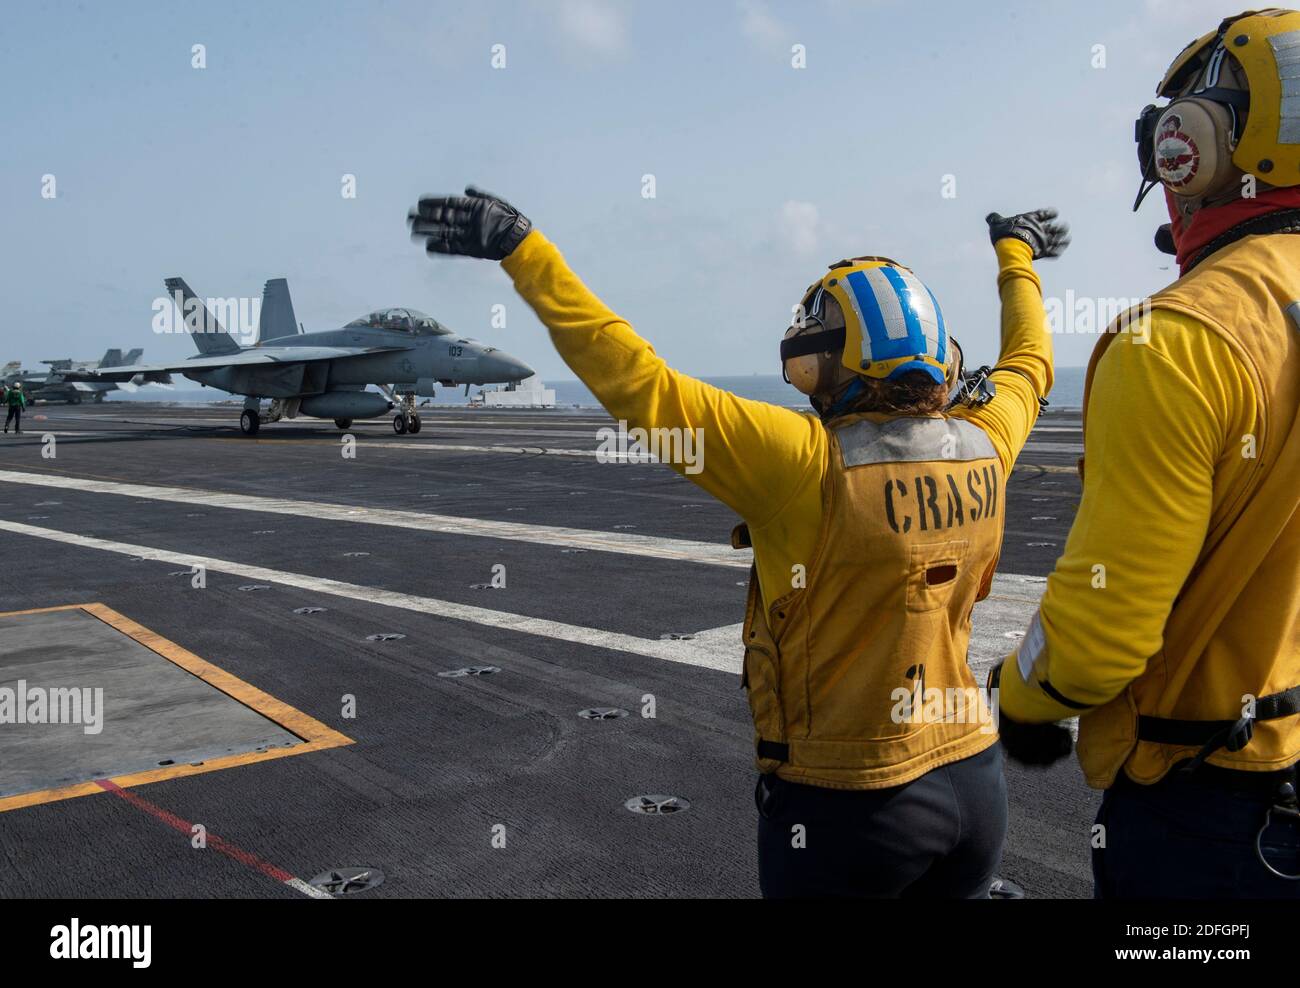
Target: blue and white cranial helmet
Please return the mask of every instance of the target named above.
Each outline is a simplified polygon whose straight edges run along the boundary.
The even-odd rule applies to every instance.
[[[824,308],[826,294],[836,299],[846,321],[842,365],[857,374],[878,379],[892,379],[911,371],[923,371],[937,383],[946,382],[950,357],[949,339],[941,309],[932,292],[907,268],[887,258],[863,257],[837,262],[805,297],[805,310],[815,314]]]

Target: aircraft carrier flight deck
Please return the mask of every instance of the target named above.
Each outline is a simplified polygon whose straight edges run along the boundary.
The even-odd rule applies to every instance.
[[[613,423],[601,411],[428,408],[420,435],[396,436],[387,419],[355,423],[345,434],[328,422],[284,422],[241,436],[235,409],[109,401],[97,406],[39,406],[0,446],[0,572],[6,644],[0,687],[14,688],[74,658],[80,641],[98,660],[106,729],[33,732],[0,773],[0,847],[7,897],[594,896],[653,897],[757,896],[752,727],[739,676],[748,553],[729,548],[733,514],[661,464],[599,462],[598,430]],[[1045,413],[1008,484],[1005,546],[991,596],[976,607],[970,659],[979,681],[1021,636],[1063,544],[1081,492],[1074,465],[1081,451],[1078,412]],[[1096,804],[1073,760],[1033,773],[1008,763],[1011,821],[1001,874],[1034,898],[1089,896],[1088,832]]]

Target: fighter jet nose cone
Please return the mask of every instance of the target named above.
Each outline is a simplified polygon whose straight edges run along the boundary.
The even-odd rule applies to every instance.
[[[533,369],[519,359],[507,354],[498,352],[494,354],[497,378],[502,381],[520,381],[534,375]]]

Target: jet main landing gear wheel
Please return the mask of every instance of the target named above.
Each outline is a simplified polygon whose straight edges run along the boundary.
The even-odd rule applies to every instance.
[[[422,426],[422,422],[419,415],[412,415],[408,427],[408,431],[413,434],[420,433]]]
[[[405,414],[397,414],[393,420],[393,428],[395,433],[399,435],[405,434],[408,430],[408,424]]]
[[[240,419],[240,426],[242,433],[248,436],[253,436],[257,435],[260,427],[260,415],[256,412],[247,409],[242,412]]]

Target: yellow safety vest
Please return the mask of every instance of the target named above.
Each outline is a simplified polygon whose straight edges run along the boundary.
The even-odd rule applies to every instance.
[[[1148,661],[1145,671],[1117,697],[1081,718],[1078,753],[1087,782],[1097,788],[1109,788],[1121,767],[1135,782],[1154,783],[1180,761],[1194,757],[1208,741],[1226,743],[1207,760],[1222,767],[1258,771],[1281,770],[1300,759],[1300,673],[1300,469],[1300,298],[1300,236],[1280,234],[1244,238],[1216,253],[1150,300],[1151,305],[1193,318],[1225,341],[1251,378],[1259,406],[1260,434],[1254,438],[1255,465],[1213,518],[1201,552],[1166,622],[1162,650]],[[1093,374],[1103,352],[1117,337],[1110,333],[1101,339],[1090,361],[1085,386],[1085,411]],[[1227,436],[1228,454],[1251,449],[1248,437]]]
[[[901,785],[936,767],[977,754],[997,740],[985,698],[966,662],[973,605],[988,593],[1000,551],[1005,511],[1003,469],[989,436],[974,423],[945,416],[891,417],[868,414],[845,416],[829,425],[829,465],[822,488],[822,522],[816,549],[806,568],[806,586],[770,596],[773,602],[764,614],[756,572],[752,570],[744,626],[744,680],[755,725],[758,769],[791,781],[838,789],[873,789]],[[747,545],[747,531],[740,525],[732,544]]]

